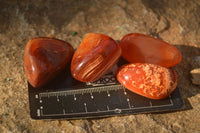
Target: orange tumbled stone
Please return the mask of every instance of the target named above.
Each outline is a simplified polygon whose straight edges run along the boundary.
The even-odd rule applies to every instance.
[[[24,57],[24,66],[27,77],[30,84],[34,87],[40,87],[44,85],[50,81],[60,73],[67,65],[67,64],[71,59],[74,52],[74,50],[72,46],[68,43],[61,40],[51,38],[41,37],[37,37],[39,38],[34,38],[28,41],[28,42],[25,48]]]
[[[181,62],[182,57],[181,53],[172,45],[168,43],[158,39],[154,38],[153,37],[137,33],[132,33],[128,34],[121,39],[120,44],[122,52],[122,56],[123,58],[131,63],[148,63],[160,65],[166,67],[171,67],[176,65]]]
[[[177,85],[177,76],[176,72],[171,69],[154,64],[140,63],[134,63],[126,65],[125,65],[119,68],[119,69],[117,73],[117,78],[120,83],[126,88],[133,92],[148,98],[153,99],[162,99],[168,97],[175,89]]]
[[[111,67],[115,65],[121,55],[121,50],[119,45],[116,41],[109,37],[103,34],[95,33],[90,33],[86,35],[77,49],[72,59],[71,66],[71,73],[74,78],[82,82],[91,82],[97,80],[111,69]]]

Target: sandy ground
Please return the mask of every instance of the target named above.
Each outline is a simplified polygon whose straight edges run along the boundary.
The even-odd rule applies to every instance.
[[[200,87],[192,84],[191,80],[190,69],[197,67],[191,63],[195,56],[200,56],[200,4],[199,0],[158,0],[100,0],[102,1],[94,0],[76,0],[46,1],[38,0],[38,2],[25,0],[18,2],[14,0],[0,0],[0,95],[0,132],[3,133],[11,132],[16,133],[60,133],[69,132],[80,133],[92,132],[99,133],[104,132],[108,133],[115,132],[124,133],[135,132],[139,133],[148,132],[171,133],[178,132],[191,132],[195,133],[200,132]],[[34,37],[41,36],[47,36],[52,35],[57,38],[67,41],[72,44],[74,48],[77,48],[85,34],[91,32],[97,32],[106,34],[119,41],[126,33],[137,32],[153,36],[168,42],[172,44],[179,49],[183,57],[182,62],[173,68],[177,71],[179,77],[179,81],[178,85],[185,105],[183,110],[169,113],[140,114],[136,115],[119,116],[97,119],[71,120],[56,120],[52,121],[44,120],[34,120],[30,119],[29,111],[28,94],[26,79],[23,66],[23,55],[25,46],[28,40]],[[73,30],[78,34],[72,35]]]

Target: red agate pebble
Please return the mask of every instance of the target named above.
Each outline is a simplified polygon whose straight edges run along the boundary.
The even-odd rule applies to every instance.
[[[29,83],[34,87],[40,87],[44,85],[53,79],[59,72],[65,68],[67,64],[71,59],[74,52],[74,50],[72,46],[68,43],[61,40],[51,38],[43,37],[37,37],[39,38],[34,38],[28,41],[28,42],[25,49],[24,56],[24,64],[25,72],[27,76]]]
[[[122,56],[123,58],[131,63],[148,63],[160,65],[166,67],[170,67],[174,66],[180,62],[182,58],[182,57],[181,53],[175,47],[168,43],[158,39],[154,38],[153,37],[137,33],[131,33],[129,34],[128,34],[121,39],[120,44],[122,52]]]
[[[152,64],[140,63],[136,63],[134,64],[130,64],[120,67],[117,73],[117,78],[120,83],[126,88],[133,92],[148,98],[155,99],[162,99],[168,97],[175,89],[177,85],[177,74],[171,69],[166,68],[158,65]]]
[[[102,76],[108,72],[111,68],[118,60],[121,55],[121,50],[119,44],[114,40],[108,36],[104,35],[105,34],[94,33],[90,33],[86,35],[77,49],[72,59],[71,66],[71,73],[74,78],[80,81],[85,82],[91,82],[97,80]]]

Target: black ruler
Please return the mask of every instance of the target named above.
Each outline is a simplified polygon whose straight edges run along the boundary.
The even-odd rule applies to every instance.
[[[33,88],[29,83],[28,85],[30,112],[31,118],[36,119],[74,119],[81,118],[100,117],[104,117],[116,115],[143,113],[153,112],[170,111],[177,110],[183,107],[183,102],[179,92],[179,88],[176,88],[174,92],[167,98],[160,100],[152,100],[136,94],[123,87],[117,80],[112,71],[97,81],[92,83],[83,83],[73,79],[68,68],[54,79],[52,82],[45,86],[41,88]],[[121,59],[117,65],[119,66],[125,63]]]

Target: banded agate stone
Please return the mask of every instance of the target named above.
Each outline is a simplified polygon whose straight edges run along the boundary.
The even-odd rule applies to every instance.
[[[121,51],[120,47],[117,42],[108,36],[104,35],[105,34],[94,33],[90,33],[86,35],[77,49],[72,59],[71,66],[71,73],[74,78],[82,82],[92,82],[99,79],[99,78],[105,74],[116,64],[118,60],[121,55]]]

